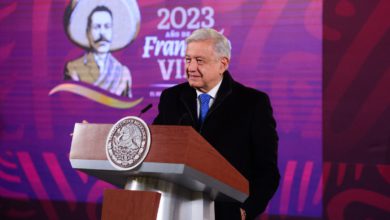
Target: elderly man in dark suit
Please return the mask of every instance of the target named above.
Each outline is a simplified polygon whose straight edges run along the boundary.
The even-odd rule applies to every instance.
[[[249,180],[250,194],[247,200],[243,203],[215,202],[215,213],[216,219],[254,219],[263,212],[278,187],[280,177],[277,165],[277,151],[278,137],[275,129],[276,125],[268,96],[264,93],[245,86],[235,81],[227,70],[230,60],[231,47],[229,42],[223,35],[212,29],[200,29],[193,32],[186,40],[187,45],[185,59],[188,82],[167,89],[162,92],[159,105],[159,113],[153,124],[174,125],[191,125],[239,171]]]

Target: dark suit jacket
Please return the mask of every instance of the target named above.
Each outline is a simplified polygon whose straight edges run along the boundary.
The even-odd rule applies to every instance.
[[[247,214],[247,219],[253,219],[258,215],[263,212],[278,186],[280,177],[277,165],[277,149],[278,137],[275,129],[276,124],[272,114],[272,110],[268,96],[264,93],[244,86],[234,81],[227,70],[226,71],[215,101],[211,107],[205,119],[204,123],[200,126],[198,122],[197,111],[197,99],[195,89],[190,87],[188,83],[183,83],[163,91],[160,98],[159,109],[159,115],[154,119],[154,124],[172,125],[191,125],[235,167],[239,171],[249,180],[250,190],[250,196],[243,204],[220,202],[215,203],[215,209],[216,219],[240,219],[240,214],[239,207],[243,208]]]

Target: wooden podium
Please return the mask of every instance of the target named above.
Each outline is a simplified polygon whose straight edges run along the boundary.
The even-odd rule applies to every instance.
[[[153,125],[149,126],[151,133],[151,142],[150,151],[143,163],[133,171],[120,171],[114,168],[107,159],[105,151],[106,138],[113,124],[89,124],[75,123],[70,154],[70,161],[73,168],[79,170],[115,185],[125,190],[108,190],[104,192],[102,219],[156,219],[160,220],[185,219],[195,220],[214,219],[214,200],[244,202],[249,193],[249,183],[237,170],[191,127],[185,126],[165,126]]]

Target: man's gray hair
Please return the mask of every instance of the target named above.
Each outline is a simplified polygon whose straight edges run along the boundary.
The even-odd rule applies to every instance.
[[[229,40],[222,34],[211,28],[203,28],[196,30],[188,37],[187,37],[185,41],[187,45],[192,42],[209,40],[213,40],[214,48],[218,55],[222,56],[223,57],[227,57],[230,61],[231,55],[231,45]]]

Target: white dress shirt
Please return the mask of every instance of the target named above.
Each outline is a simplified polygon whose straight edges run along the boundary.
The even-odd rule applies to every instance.
[[[221,81],[213,88],[208,92],[206,93],[211,96],[211,98],[209,102],[209,108],[211,107],[214,102],[216,98],[217,93],[222,82],[222,78]],[[198,97],[200,96],[198,95],[204,94],[203,92],[196,90],[197,95],[196,100],[197,98],[197,114],[199,119],[200,109],[200,101]]]

